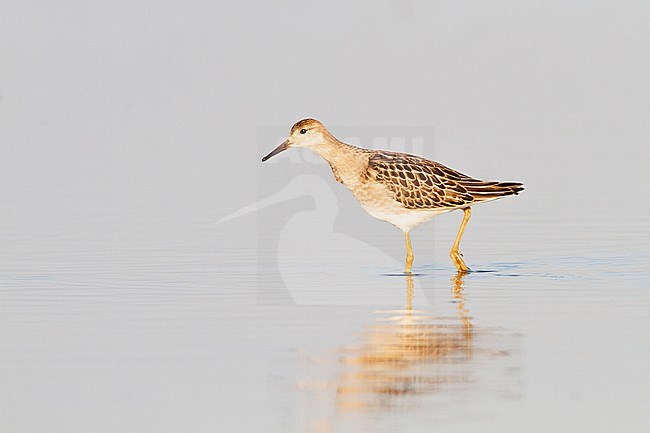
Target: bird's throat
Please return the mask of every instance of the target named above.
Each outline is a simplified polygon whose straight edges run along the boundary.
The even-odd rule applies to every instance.
[[[312,146],[311,149],[327,161],[343,183],[349,186],[356,184],[359,180],[360,174],[364,172],[367,166],[368,160],[363,150],[354,146],[338,141],[334,142],[327,142],[316,146]]]

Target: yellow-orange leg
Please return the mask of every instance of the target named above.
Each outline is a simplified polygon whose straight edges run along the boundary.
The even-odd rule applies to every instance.
[[[406,246],[406,264],[405,271],[406,275],[411,273],[411,269],[414,257],[409,232],[404,231],[404,234]]]
[[[470,271],[469,267],[465,263],[462,257],[462,254],[459,250],[461,239],[468,221],[469,221],[471,214],[471,208],[463,208],[464,216],[460,226],[457,236],[450,252],[450,256],[454,264],[459,272],[466,272]]]

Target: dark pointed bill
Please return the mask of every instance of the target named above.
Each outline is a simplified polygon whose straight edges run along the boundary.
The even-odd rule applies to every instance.
[[[262,162],[264,162],[281,152],[289,148],[289,141],[288,139],[285,141],[264,157],[262,158]]]

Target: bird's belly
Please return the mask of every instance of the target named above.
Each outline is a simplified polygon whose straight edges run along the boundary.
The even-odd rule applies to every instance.
[[[365,210],[372,216],[376,218],[391,223],[404,231],[408,231],[430,220],[435,216],[450,211],[451,209],[432,210],[426,209],[410,209],[405,207],[399,202],[394,199],[391,191],[383,185],[379,184],[372,184],[350,189]]]

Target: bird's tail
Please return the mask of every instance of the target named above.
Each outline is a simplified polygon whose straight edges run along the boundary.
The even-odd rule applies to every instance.
[[[495,199],[511,195],[516,195],[524,189],[523,183],[513,182],[481,181],[473,179],[466,181],[460,181],[459,183],[466,189],[468,193],[472,195],[477,202]]]

